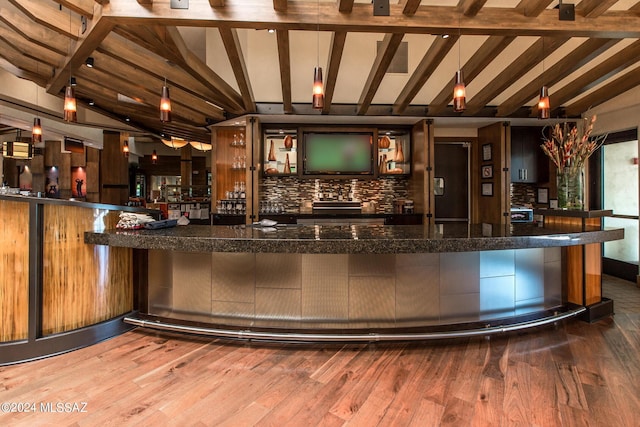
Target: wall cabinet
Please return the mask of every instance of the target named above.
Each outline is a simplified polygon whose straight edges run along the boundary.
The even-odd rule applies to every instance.
[[[548,182],[549,178],[549,163],[546,156],[540,147],[543,136],[543,128],[539,127],[511,127],[511,182],[516,183],[539,183]]]

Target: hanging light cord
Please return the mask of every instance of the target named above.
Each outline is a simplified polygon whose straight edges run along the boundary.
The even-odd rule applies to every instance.
[[[317,65],[319,68],[319,15],[320,11],[319,4],[319,0],[317,0]]]

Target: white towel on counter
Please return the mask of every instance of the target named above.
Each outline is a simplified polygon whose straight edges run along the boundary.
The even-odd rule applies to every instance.
[[[115,228],[124,229],[136,229],[143,228],[145,224],[156,220],[148,214],[135,213],[131,212],[121,212],[119,216],[120,218]]]

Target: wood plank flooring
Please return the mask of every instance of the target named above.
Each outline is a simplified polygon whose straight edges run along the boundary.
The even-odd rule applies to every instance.
[[[574,320],[535,330],[487,338],[477,338],[444,342],[335,345],[285,345],[221,340],[136,330],[90,347],[48,359],[0,368],[0,402],[35,403],[36,412],[6,413],[6,405],[0,413],[0,425],[25,426],[348,426],[640,426],[640,310],[623,310],[611,318],[592,324]],[[628,282],[621,282],[626,291],[640,302],[640,289]],[[63,412],[45,412],[48,403]],[[78,405],[58,408],[57,402]],[[87,411],[64,412],[67,408]]]

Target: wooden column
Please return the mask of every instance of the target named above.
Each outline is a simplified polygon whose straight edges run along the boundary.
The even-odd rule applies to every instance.
[[[102,154],[100,158],[100,202],[108,204],[121,205],[125,204],[128,200],[129,194],[128,159],[123,155],[122,148],[124,141],[128,139],[128,134],[110,131],[104,131],[103,136],[103,147]]]
[[[181,163],[180,167],[181,183],[181,191],[183,195],[189,195],[189,188],[192,184],[193,165],[192,160],[192,149],[191,145],[187,145],[181,148]]]

